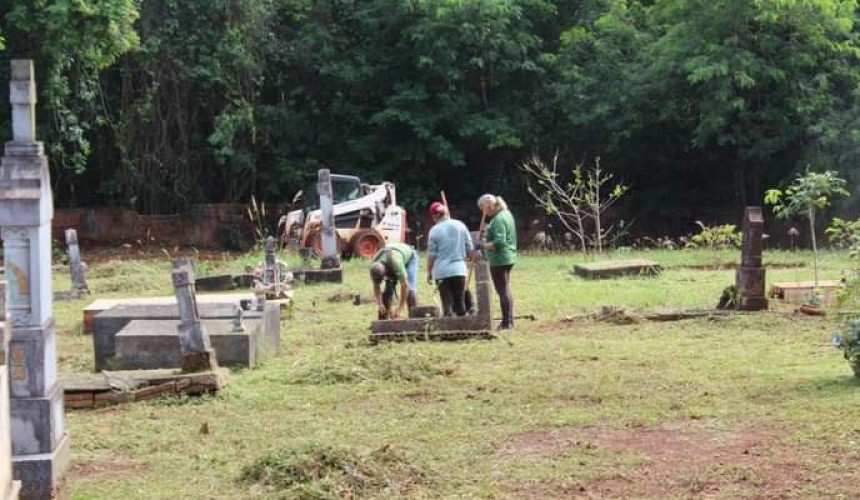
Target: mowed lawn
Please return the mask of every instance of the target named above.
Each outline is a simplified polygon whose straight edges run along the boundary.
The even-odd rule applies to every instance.
[[[738,251],[623,252],[605,258],[650,258],[664,265],[663,275],[588,282],[569,274],[574,263],[593,259],[574,254],[524,255],[512,273],[516,314],[536,314],[537,321],[519,320],[516,329],[488,342],[369,344],[366,339],[375,311],[373,304],[353,305],[350,295],[371,293],[364,262],[346,262],[344,284],[296,286],[295,303],[282,322],[282,354],[255,370],[234,371],[228,387],[216,396],[177,398],[66,413],[74,457],[66,486],[72,498],[492,498],[855,497],[860,478],[860,382],[830,342],[832,320],[795,314],[791,305],[779,304],[770,312],[713,316],[681,321],[620,324],[581,317],[608,305],[634,313],[667,309],[713,308],[724,287],[733,283]],[[90,266],[92,298],[171,294],[168,261],[111,261]],[[55,304],[61,371],[92,370],[91,338],[80,333],[81,311],[87,300]],[[768,282],[810,280],[810,253],[765,252]],[[211,271],[237,272],[263,257],[259,254],[199,263],[201,275]],[[853,265],[843,252],[823,255],[822,279],[839,279],[840,271]],[[56,289],[68,288],[68,274],[59,270],[54,279]],[[430,286],[420,283],[420,302],[433,303]]]

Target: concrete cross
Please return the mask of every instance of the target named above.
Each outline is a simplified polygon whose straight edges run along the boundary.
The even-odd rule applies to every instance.
[[[12,107],[13,142],[36,142],[36,124],[35,115],[36,91],[33,64],[31,60],[12,60],[11,65],[10,100]]]

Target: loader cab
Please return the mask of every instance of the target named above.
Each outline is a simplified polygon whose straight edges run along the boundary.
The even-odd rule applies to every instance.
[[[332,188],[333,204],[337,204],[357,199],[363,196],[361,181],[357,176],[334,174],[330,174]],[[303,191],[303,202],[302,207],[305,214],[320,208],[319,203],[319,197],[317,191],[316,177],[313,177]]]

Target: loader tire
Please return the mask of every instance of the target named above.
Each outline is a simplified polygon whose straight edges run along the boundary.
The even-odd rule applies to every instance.
[[[352,254],[363,259],[371,259],[384,245],[384,239],[377,231],[370,229],[358,232],[352,239],[351,244]]]

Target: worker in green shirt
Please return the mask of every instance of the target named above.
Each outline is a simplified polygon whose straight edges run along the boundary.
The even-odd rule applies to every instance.
[[[418,253],[409,245],[401,243],[389,243],[373,257],[369,270],[373,285],[374,296],[378,305],[379,319],[387,319],[398,318],[407,304],[410,309],[417,304]],[[392,301],[398,283],[400,284],[399,297],[399,304],[396,309],[392,310]],[[385,284],[383,289],[383,280]]]
[[[492,281],[499,298],[502,315],[502,321],[497,329],[504,330],[513,328],[513,298],[510,288],[510,273],[516,261],[517,255],[517,237],[514,219],[505,202],[502,198],[491,194],[483,194],[478,201],[478,207],[489,222],[482,239],[477,246],[484,251],[490,270]]]

